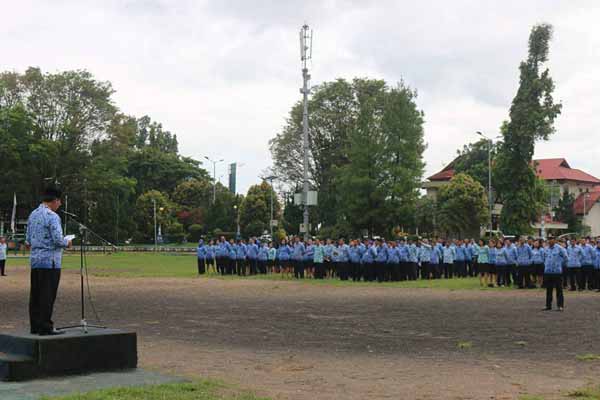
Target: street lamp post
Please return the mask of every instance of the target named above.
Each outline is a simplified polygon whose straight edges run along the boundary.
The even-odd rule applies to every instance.
[[[234,205],[234,210],[236,210],[236,239],[237,241],[240,237],[241,236],[240,227],[239,208],[238,205]]]
[[[154,249],[156,253],[158,248],[157,235],[157,223],[156,204],[156,199],[152,199],[153,205],[153,211],[154,231]]]
[[[269,223],[270,229],[271,240],[273,240],[273,220],[274,216],[273,199],[273,182],[276,178],[276,177],[272,175],[270,176],[262,178],[266,181],[269,181],[270,185],[270,219]]]
[[[491,235],[492,227],[493,227],[492,222],[492,213],[493,209],[492,194],[492,181],[491,158],[492,146],[493,142],[491,138],[489,138],[479,131],[475,132],[488,141],[488,192],[489,220],[488,225],[489,223],[489,230]]]
[[[223,159],[217,160],[213,160],[207,156],[203,157],[208,161],[213,163],[213,197],[212,204],[214,205],[216,201],[216,182],[217,184],[216,177],[216,164],[225,160]]]

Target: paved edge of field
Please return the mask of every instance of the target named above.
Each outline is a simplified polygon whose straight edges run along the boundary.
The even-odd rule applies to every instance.
[[[129,387],[170,383],[184,382],[188,381],[181,378],[173,377],[146,370],[137,369],[133,370],[110,372],[102,372],[83,375],[75,375],[63,377],[55,377],[22,382],[0,382],[0,398],[3,400],[36,400],[44,396],[59,396],[80,393],[84,393],[96,390],[118,387]]]

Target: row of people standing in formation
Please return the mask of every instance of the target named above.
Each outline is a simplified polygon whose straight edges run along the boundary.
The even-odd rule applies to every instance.
[[[534,288],[543,284],[543,278],[551,269],[556,274],[550,243],[545,241],[522,238],[515,242],[500,239],[488,241],[433,239],[388,241],[381,239],[360,241],[339,239],[336,243],[329,239],[324,241],[309,239],[306,243],[297,237],[289,241],[285,240],[278,244],[262,243],[256,238],[236,241],[222,237],[218,241],[199,242],[197,253],[199,274],[203,274],[209,266],[215,266],[215,272],[225,275],[247,275],[275,273],[302,278],[308,277],[316,279],[335,278],[358,281],[395,281],[479,276],[481,286],[517,286],[521,288]],[[560,266],[561,284],[573,290],[600,290],[600,240],[587,239],[558,242],[557,246],[566,251]]]

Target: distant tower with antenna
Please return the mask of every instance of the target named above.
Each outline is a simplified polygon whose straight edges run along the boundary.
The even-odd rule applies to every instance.
[[[308,63],[312,58],[312,41],[313,35],[312,31],[307,24],[304,24],[299,32],[300,44],[300,50],[303,81],[303,87],[299,90],[303,95],[303,117],[302,121],[303,135],[303,190],[301,198],[301,202],[304,208],[303,217],[303,223],[300,230],[301,234],[303,231],[305,240],[307,240],[310,232],[309,219],[309,205],[316,205],[316,193],[312,192],[309,200],[309,188],[308,175],[309,161],[308,132],[308,95],[310,91],[309,84],[311,76],[308,72]]]

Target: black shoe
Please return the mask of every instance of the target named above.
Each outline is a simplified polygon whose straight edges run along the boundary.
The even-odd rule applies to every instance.
[[[559,312],[563,312],[564,310],[564,308],[562,307],[558,307],[557,311]]]
[[[66,332],[54,329],[53,330],[40,332],[39,333],[40,336],[47,336],[60,335],[65,333]]]
[[[545,307],[547,308],[544,308],[540,311],[550,311],[553,309],[550,307]]]

